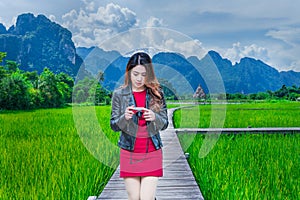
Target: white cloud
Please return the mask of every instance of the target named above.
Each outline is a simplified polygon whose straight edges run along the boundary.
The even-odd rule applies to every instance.
[[[64,26],[70,29],[73,34],[73,40],[76,46],[99,46],[103,41],[112,40],[115,42],[107,42],[102,48],[109,50],[117,50],[124,54],[135,49],[144,48],[151,48],[168,51],[178,52],[186,56],[194,56],[203,57],[203,50],[201,41],[186,37],[187,36],[173,30],[161,28],[159,27],[164,26],[163,20],[152,16],[148,19],[145,25],[153,28],[149,28],[134,29],[138,27],[138,22],[136,14],[129,9],[112,3],[106,5],[98,8],[93,12],[90,11],[93,6],[85,0],[86,7],[80,11],[72,10],[64,15],[62,18]],[[114,36],[119,41],[114,41]]]
[[[182,54],[186,57],[192,56],[196,56],[200,58],[202,58],[204,55],[204,48],[202,47],[202,43],[198,40],[197,40],[177,41],[173,39],[167,39],[163,45],[165,46],[165,48],[169,49],[175,52],[178,52]],[[199,53],[199,49],[201,49],[200,54]],[[206,51],[205,52],[206,54]]]
[[[230,62],[236,63],[234,62],[239,62],[241,58],[248,57],[249,57],[262,60],[264,62],[268,62],[269,60],[268,50],[266,48],[258,46],[259,45],[253,44],[246,46],[242,46],[239,42],[232,44],[232,48],[227,49],[223,50],[220,50],[222,55],[226,58],[227,58],[232,61]]]
[[[284,28],[279,28],[276,30],[271,30],[265,35],[270,37],[271,38],[276,39],[273,41],[277,41],[277,45],[273,44],[272,43],[272,48],[270,52],[272,59],[271,59],[275,66],[275,62],[276,64],[276,68],[283,71],[292,70],[300,72],[300,60],[299,56],[300,48],[300,28],[298,27],[282,27]]]
[[[95,11],[96,7],[95,2],[93,1],[89,2],[88,0],[83,0],[83,1],[85,5],[85,9],[88,11]]]
[[[90,15],[90,19],[97,23],[97,24],[101,26],[113,28],[120,32],[125,31],[132,27],[137,23],[136,18],[136,14],[132,11],[127,8],[123,8],[118,5],[111,3],[106,5],[106,7],[99,7],[97,13],[91,13]]]
[[[167,52],[174,52],[179,53],[187,57],[190,56],[196,56],[202,58],[207,52],[203,47],[200,41],[191,38],[177,31],[160,27],[145,27],[147,28],[132,29],[126,32],[124,32],[111,38],[110,40],[104,41],[106,42],[99,47],[106,50],[118,50],[121,54],[126,55],[139,49],[151,51],[151,54],[157,53],[162,51]]]
[[[289,45],[285,47],[273,41],[273,42],[269,43],[265,43],[267,47],[262,47],[255,44],[247,45],[243,46],[238,42],[233,44],[231,48],[226,49],[226,48],[222,49],[217,47],[211,49],[214,49],[222,55],[222,57],[229,59],[233,64],[240,61],[241,58],[248,57],[261,60],[263,62],[275,68],[280,71],[285,71],[292,70],[300,72],[300,61],[297,57],[300,51],[300,47],[296,46],[294,47]]]
[[[268,36],[269,36],[273,38],[281,40],[288,44],[292,46],[299,46],[300,42],[300,27],[291,27],[287,28],[283,28],[276,30],[271,30],[265,35]]]
[[[188,3],[181,1],[176,2],[169,0],[160,1],[156,0],[146,1],[103,0],[99,1],[87,0],[63,0],[44,1],[36,0],[0,0],[1,21],[7,28],[15,23],[17,15],[27,12],[49,16],[51,20],[63,25],[71,31],[76,46],[92,46],[100,44],[104,41],[121,33],[140,27],[167,27],[176,30],[193,37],[190,41],[197,39],[207,46],[216,46],[217,51],[225,57],[229,57],[234,63],[244,56],[254,57],[263,61],[280,70],[293,69],[300,72],[300,30],[299,9],[300,1],[290,0],[278,0],[273,2],[271,7],[269,2],[256,0],[250,1],[237,1],[233,0],[223,1],[216,0]],[[150,35],[136,36],[151,40],[151,44],[157,44],[156,46],[182,51],[187,55],[193,54],[194,44],[190,42],[164,37],[151,33]],[[143,41],[139,40],[139,47],[147,44]],[[138,45],[130,45],[136,48]]]
[[[48,18],[52,21],[56,21],[56,19],[55,15],[49,15]]]
[[[105,7],[99,7],[95,10],[95,4],[84,1],[86,3],[86,7],[82,9],[78,12],[74,9],[67,13],[62,16],[63,24],[66,28],[70,29],[73,34],[73,39],[76,46],[95,46],[102,42],[106,39],[112,36],[121,32],[126,31],[133,27],[137,26],[137,21],[135,13],[129,9],[112,3],[107,4]]]
[[[163,20],[152,16],[147,20],[146,26],[149,27],[159,27],[164,26]]]

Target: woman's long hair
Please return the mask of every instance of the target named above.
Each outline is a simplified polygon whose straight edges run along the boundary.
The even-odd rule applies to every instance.
[[[159,83],[155,75],[153,66],[152,61],[149,55],[143,52],[138,52],[131,56],[127,64],[126,68],[124,84],[123,86],[125,87],[127,86],[131,86],[131,71],[134,67],[138,65],[142,65],[144,66],[146,70],[145,85],[149,90],[149,94],[151,95],[152,99],[150,103],[150,109],[151,109],[155,111],[159,111],[161,107],[162,103],[162,99],[161,88]]]

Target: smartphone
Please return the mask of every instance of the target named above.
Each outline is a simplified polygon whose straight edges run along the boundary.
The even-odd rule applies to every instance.
[[[143,107],[135,107],[130,109],[135,113],[139,112],[143,113],[145,108]]]

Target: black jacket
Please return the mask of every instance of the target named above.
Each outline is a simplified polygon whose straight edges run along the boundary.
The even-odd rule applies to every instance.
[[[132,105],[136,106],[135,103],[131,88],[129,87],[120,88],[114,91],[112,98],[112,107],[110,123],[111,128],[115,131],[121,131],[120,138],[118,142],[119,147],[126,150],[133,151],[136,137],[136,133],[138,128],[138,119],[136,115],[133,115],[132,119],[126,121],[124,113],[127,107]],[[160,149],[162,147],[162,143],[159,131],[167,128],[168,124],[167,110],[165,100],[163,96],[163,104],[161,110],[158,112],[154,112],[156,116],[155,117],[155,121],[147,122],[147,128],[150,139],[151,138],[156,149]],[[146,108],[149,109],[149,105],[151,100],[151,95],[149,95],[149,89],[145,89],[147,90],[146,95]]]

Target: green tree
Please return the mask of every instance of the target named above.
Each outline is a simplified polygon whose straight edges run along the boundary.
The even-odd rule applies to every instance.
[[[75,85],[73,89],[73,101],[76,103],[80,103],[87,102],[95,104],[99,104],[103,103],[108,104],[110,101],[110,92],[101,86],[101,84],[99,81],[99,75],[97,79],[85,77],[84,79],[78,81]],[[104,80],[102,79],[100,77],[100,80]]]
[[[27,81],[28,79],[32,84],[35,89],[39,88],[38,87],[38,84],[39,76],[37,72],[37,71],[30,72],[28,71],[23,74],[27,77]]]
[[[62,95],[65,102],[70,103],[72,102],[72,92],[74,85],[74,81],[72,77],[65,73],[62,72],[57,75],[56,76],[58,82],[58,86],[59,90]]]
[[[87,102],[89,98],[90,100],[90,94],[93,93],[89,91],[92,89],[95,82],[95,80],[93,79],[91,79],[87,77],[83,78],[85,79],[80,80],[74,85],[73,92],[73,101],[77,103],[80,103]]]
[[[0,80],[5,77],[6,71],[3,65],[0,65]],[[2,63],[4,58],[6,57],[6,53],[2,52],[0,52],[0,63]]]
[[[287,87],[284,85],[277,91],[275,91],[274,96],[279,97],[277,98],[281,98],[288,97],[289,96],[289,92]]]
[[[18,65],[15,61],[7,60],[6,61],[6,66],[5,66],[8,71],[13,72],[15,72],[18,68],[19,70],[19,63]]]
[[[173,86],[168,80],[164,79],[159,79],[159,82],[161,86],[164,93],[164,97],[167,99],[174,100],[178,100],[176,89]]]
[[[31,84],[21,72],[21,71],[17,69],[16,71],[11,74],[11,76],[8,76],[1,79],[0,90],[0,107],[3,109],[15,110],[18,109],[27,109],[31,108],[31,100],[29,91],[32,86]]]
[[[40,91],[42,102],[42,107],[60,107],[63,105],[64,105],[63,97],[60,91],[58,90],[60,89],[57,83],[56,75],[47,68],[45,68],[39,77],[38,86],[38,88]]]
[[[7,54],[6,52],[0,52],[0,63],[2,63]]]

